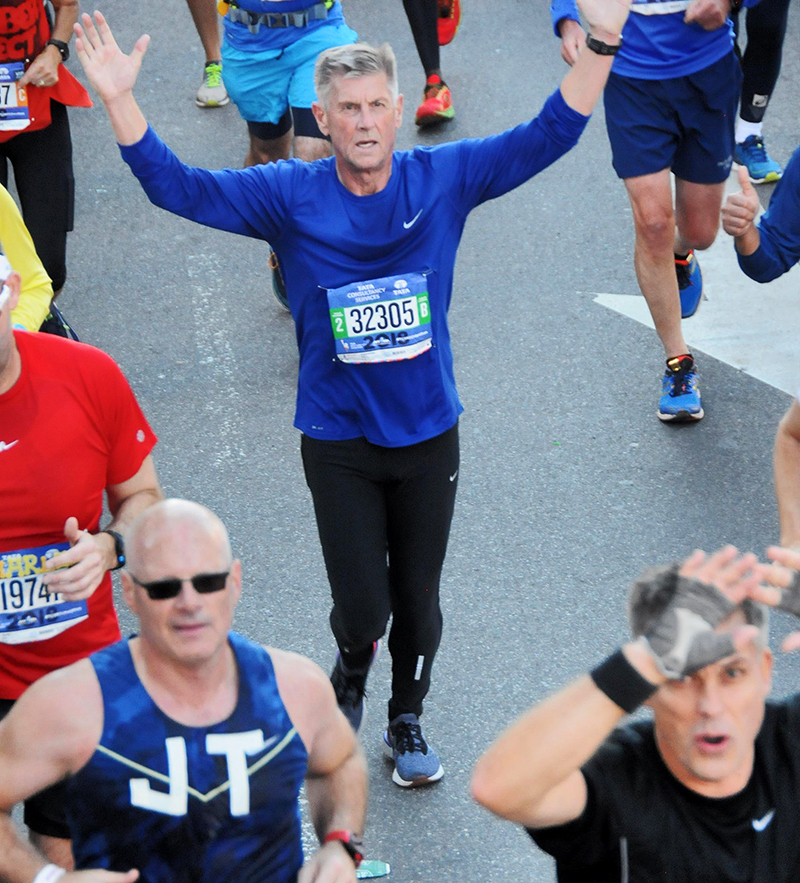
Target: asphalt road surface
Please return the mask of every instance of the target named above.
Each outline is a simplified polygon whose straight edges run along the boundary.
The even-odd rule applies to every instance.
[[[598,661],[624,639],[625,588],[643,566],[728,542],[760,552],[778,537],[771,473],[773,432],[790,396],[722,362],[698,354],[707,417],[699,426],[665,427],[655,417],[663,358],[654,332],[593,302],[594,291],[635,294],[631,215],[623,187],[613,173],[600,109],[576,149],[526,186],[477,210],[467,224],[457,266],[451,321],[460,394],[465,405],[459,497],[442,585],[445,631],[424,716],[425,732],[440,753],[447,773],[440,784],[408,793],[393,785],[379,747],[391,670],[388,653],[379,660],[369,682],[369,714],[364,733],[370,779],[368,856],[390,861],[394,883],[510,883],[553,880],[552,863],[514,826],[496,821],[472,802],[467,789],[474,760],[503,726],[526,707]],[[328,624],[329,594],[293,418],[297,359],[292,321],[271,298],[266,244],[195,226],[151,206],[119,156],[102,108],[71,111],[77,186],[75,229],[69,239],[69,279],[60,303],[83,339],[109,351],[123,367],[160,439],[154,455],[167,494],[199,500],[221,514],[244,566],[245,587],[236,627],[256,640],[308,654],[328,670],[336,652]],[[397,147],[492,134],[534,115],[565,72],[544,0],[465,0],[462,30],[442,55],[443,72],[453,91],[457,119],[438,131],[419,134],[412,123],[424,80],[400,0],[345,0],[347,19],[365,40],[392,42],[408,107]],[[246,151],[245,127],[235,107],[200,111],[193,102],[205,59],[183,0],[103,0],[101,7],[126,50],[143,31],[153,35],[136,92],[149,121],[185,162],[209,167],[240,166]],[[800,13],[793,3],[780,81],[764,127],[772,156],[785,163],[800,140]],[[798,690],[800,660],[784,659],[776,666],[776,694]],[[790,627],[784,615],[777,615],[774,641]],[[69,67],[82,77],[76,58]]]

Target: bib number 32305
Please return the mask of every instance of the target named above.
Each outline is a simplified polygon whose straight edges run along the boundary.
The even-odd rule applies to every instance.
[[[385,277],[351,284],[327,291],[330,316],[337,356],[341,361],[349,363],[368,363],[394,361],[413,358],[431,348],[431,317],[426,278],[423,273],[415,272],[406,275]]]

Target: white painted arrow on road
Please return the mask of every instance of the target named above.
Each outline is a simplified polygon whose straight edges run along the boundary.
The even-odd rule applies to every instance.
[[[773,282],[763,285],[752,280],[740,270],[731,238],[721,230],[714,245],[698,255],[702,270],[706,298],[695,315],[683,323],[684,336],[692,350],[699,350],[785,392],[796,395],[800,381],[800,264]],[[594,301],[654,329],[644,296],[597,293]],[[737,173],[733,171],[726,185],[726,194],[739,191]]]

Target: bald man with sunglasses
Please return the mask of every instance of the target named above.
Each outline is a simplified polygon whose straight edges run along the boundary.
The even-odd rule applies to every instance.
[[[139,876],[150,883],[250,881],[269,883],[353,883],[363,850],[360,839],[366,803],[366,766],[353,731],[337,705],[329,679],[314,663],[294,654],[257,645],[229,630],[242,587],[241,562],[233,559],[226,530],[215,514],[193,502],[167,499],[144,512],[128,533],[126,570],[121,574],[125,600],[139,621],[138,634],[40,680],[24,694],[0,726],[0,862],[0,880],[12,883],[133,883]],[[75,873],[49,863],[18,836],[8,813],[14,804],[57,781],[65,781],[67,816],[73,838]],[[304,780],[311,815],[322,846],[303,864],[298,796]]]

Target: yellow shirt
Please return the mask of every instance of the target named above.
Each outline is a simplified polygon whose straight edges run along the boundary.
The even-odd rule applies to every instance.
[[[20,274],[22,280],[20,297],[17,307],[11,315],[13,325],[29,331],[37,331],[49,313],[51,300],[53,295],[52,282],[36,252],[33,242],[14,199],[5,188],[0,185],[0,240],[2,248],[12,268]]]

